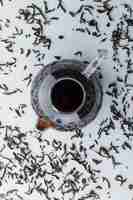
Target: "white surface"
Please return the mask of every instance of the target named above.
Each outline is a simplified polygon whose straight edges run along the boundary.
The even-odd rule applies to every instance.
[[[26,0],[22,1],[16,0],[9,1],[5,0],[0,10],[0,27],[2,28],[0,32],[0,65],[0,83],[1,87],[6,87],[2,84],[6,84],[10,91],[17,89],[23,90],[11,95],[4,95],[4,89],[0,88],[0,119],[2,124],[0,128],[0,137],[1,141],[0,146],[0,175],[2,183],[0,187],[0,200],[18,200],[22,199],[27,200],[41,200],[39,199],[63,200],[71,199],[78,200],[95,200],[96,198],[89,198],[89,194],[93,189],[98,194],[97,199],[106,200],[110,198],[112,200],[133,200],[133,189],[129,190],[128,185],[133,184],[132,155],[133,151],[127,148],[123,151],[122,146],[126,140],[132,146],[132,135],[129,141],[120,127],[122,120],[115,121],[115,130],[109,130],[106,136],[104,132],[99,140],[98,133],[101,121],[107,118],[105,125],[109,124],[111,116],[110,107],[113,99],[117,100],[118,108],[126,119],[133,116],[133,108],[131,100],[133,93],[133,88],[129,87],[128,96],[127,94],[123,103],[127,102],[126,109],[128,114],[124,116],[123,109],[122,99],[128,89],[125,83],[117,82],[119,95],[117,99],[111,97],[105,93],[108,89],[108,85],[119,76],[124,79],[127,72],[127,59],[126,50],[118,47],[118,57],[123,65],[123,68],[113,62],[112,58],[113,52],[111,36],[117,25],[120,21],[121,16],[126,13],[129,17],[129,12],[124,8],[123,3],[126,2],[133,6],[132,0],[125,1],[121,0],[112,0],[109,4],[115,6],[112,15],[114,20],[109,27],[105,27],[109,20],[105,13],[99,14],[96,9],[98,5],[103,3],[92,0],[86,0],[82,1],[76,0],[64,0],[64,5],[68,11],[65,14],[61,9],[57,9],[53,12],[46,15],[49,20],[53,16],[59,17],[59,20],[53,21],[48,25],[44,26],[44,31],[47,37],[52,39],[51,49],[49,50],[41,44],[35,47],[33,44],[35,37],[32,27],[37,27],[36,21],[32,24],[28,24],[22,19],[15,18],[19,15],[19,8],[24,9],[33,3],[43,9],[43,0]],[[73,137],[75,132],[60,132],[50,129],[43,133],[36,130],[35,127],[37,117],[32,108],[30,102],[30,85],[27,86],[28,80],[23,81],[32,72],[32,80],[42,67],[42,64],[46,64],[55,60],[54,56],[59,56],[70,59],[72,58],[89,61],[95,57],[97,49],[104,48],[109,49],[109,57],[101,67],[103,78],[101,82],[104,92],[103,105],[97,117],[93,122],[83,129],[83,137]],[[84,11],[86,20],[93,18],[97,19],[101,35],[99,38],[91,36],[86,33],[76,32],[75,28],[83,28],[90,27],[86,24],[80,25],[80,19],[78,14],[74,19],[69,15],[69,11],[74,11],[78,10],[81,4],[94,6],[92,17],[88,12]],[[74,180],[74,175],[66,175],[74,167],[81,175],[75,186],[78,190],[73,197],[72,192],[62,194],[61,190],[66,191],[64,180]],[[101,147],[110,148],[111,142],[118,147],[119,153],[117,154],[114,150],[110,150],[110,155],[114,157],[116,161],[122,163],[113,169],[112,159],[103,158],[97,153]],[[27,171],[27,181],[22,180],[22,185],[17,182],[21,173],[24,177],[24,170],[25,166],[33,167],[31,162],[36,162],[37,168],[30,177]],[[19,30],[23,28],[23,34],[9,39],[14,43],[12,47],[13,52],[7,52],[6,45],[2,40],[12,36],[16,31],[16,26]],[[29,151],[27,158],[20,163],[15,159],[15,153],[19,153],[23,156],[22,147],[25,151]],[[25,133],[17,147],[15,144],[12,148],[9,145],[12,140],[18,140],[14,136],[18,137],[21,133]],[[115,180],[115,177],[120,174],[127,180],[121,187],[119,182]],[[87,169],[87,165],[89,169],[101,171],[93,171],[97,178],[97,182],[93,183],[90,172]],[[34,50],[38,50],[45,55],[44,59],[39,62],[37,56]],[[48,4],[50,8],[57,7],[57,0],[49,0]],[[63,170],[59,172],[54,172],[52,166],[58,163]],[[104,176],[111,182],[111,188],[108,188],[106,181],[102,181]],[[132,62],[132,41],[127,44],[131,53],[130,57]],[[12,57],[16,58],[16,65],[8,67],[10,62],[12,62]],[[93,161],[93,157],[103,161],[97,166]],[[39,187],[47,191],[47,195],[43,194],[39,195]],[[86,149],[87,157],[85,157],[84,151],[79,151],[81,144]],[[88,184],[83,188],[82,178],[86,178]],[[78,51],[83,51],[82,57],[73,54]],[[126,125],[126,134],[133,134],[133,130],[128,130]],[[133,82],[132,73],[128,77],[131,85]],[[38,173],[44,171],[44,176],[37,178]],[[26,58],[27,49],[31,49],[31,54]],[[21,117],[17,115],[15,109],[19,108]],[[65,35],[63,40],[58,39],[58,35]],[[64,158],[68,159],[65,165],[61,164]],[[66,146],[68,154],[64,154],[64,144]],[[100,40],[107,36],[107,40],[103,43]],[[58,179],[49,173],[52,172],[60,178]],[[81,164],[77,161],[78,157],[79,152]],[[32,34],[26,40],[26,34]],[[72,151],[72,144],[75,144],[75,149]],[[89,149],[90,145],[94,145],[94,149]],[[19,53],[23,50],[19,48],[24,48],[24,54]],[[103,187],[101,189],[95,188],[99,185]],[[42,16],[38,16],[42,22],[43,20]],[[5,20],[10,18],[10,24]],[[54,192],[51,191],[51,187],[54,187]],[[57,150],[55,146],[62,147]],[[26,193],[31,189],[31,194]],[[86,169],[82,166],[86,163]],[[19,127],[20,131],[14,128]],[[63,189],[59,190],[62,184]],[[112,69],[115,64],[116,69]],[[40,169],[37,164],[40,163]],[[11,176],[15,173],[14,178]],[[70,189],[73,186],[69,185]],[[98,142],[96,145],[96,138]],[[129,102],[130,108],[128,107]]]

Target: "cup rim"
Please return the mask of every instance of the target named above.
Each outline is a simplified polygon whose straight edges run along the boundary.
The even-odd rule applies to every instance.
[[[76,79],[74,78],[69,77],[65,77],[63,78],[59,78],[51,88],[50,95],[51,98],[51,95],[52,91],[56,84],[62,81],[63,80],[71,80],[75,82],[81,87],[83,94],[82,102],[80,104],[75,110],[69,112],[68,110],[68,112],[64,112],[60,110],[57,108],[56,107],[53,103],[52,100],[52,98],[50,99],[51,101],[52,106],[53,110],[54,110],[59,113],[62,114],[66,114],[64,115],[71,114],[77,112],[81,109],[85,102],[86,96],[86,92],[84,87],[82,83]]]

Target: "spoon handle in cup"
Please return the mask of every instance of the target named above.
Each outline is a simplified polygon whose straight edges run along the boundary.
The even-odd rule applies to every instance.
[[[88,77],[86,78],[89,78],[94,74],[97,69],[101,64],[103,60],[107,57],[107,50],[103,49],[102,50],[98,50],[98,56],[97,56],[90,62],[88,66],[86,66],[85,70],[81,73],[86,76]]]

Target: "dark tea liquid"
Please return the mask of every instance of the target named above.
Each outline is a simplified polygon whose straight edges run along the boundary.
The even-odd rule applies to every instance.
[[[84,95],[84,93],[83,89],[79,83],[74,80],[70,79],[65,79],[61,80],[55,84],[52,90],[51,95],[52,102],[56,109],[57,109],[62,112],[72,112],[76,110],[82,103]]]

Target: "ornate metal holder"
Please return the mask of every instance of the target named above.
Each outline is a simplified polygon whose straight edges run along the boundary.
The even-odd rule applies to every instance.
[[[52,127],[58,130],[68,131],[69,130],[73,130],[76,128],[81,128],[89,123],[94,120],[101,106],[102,102],[102,89],[98,79],[97,80],[97,75],[96,70],[106,53],[107,52],[102,50],[99,54],[88,66],[82,62],[75,60],[63,60],[58,62],[54,62],[44,67],[35,78],[32,84],[31,93],[31,101],[33,108],[38,116],[37,128],[40,130],[44,130],[46,128]]]

